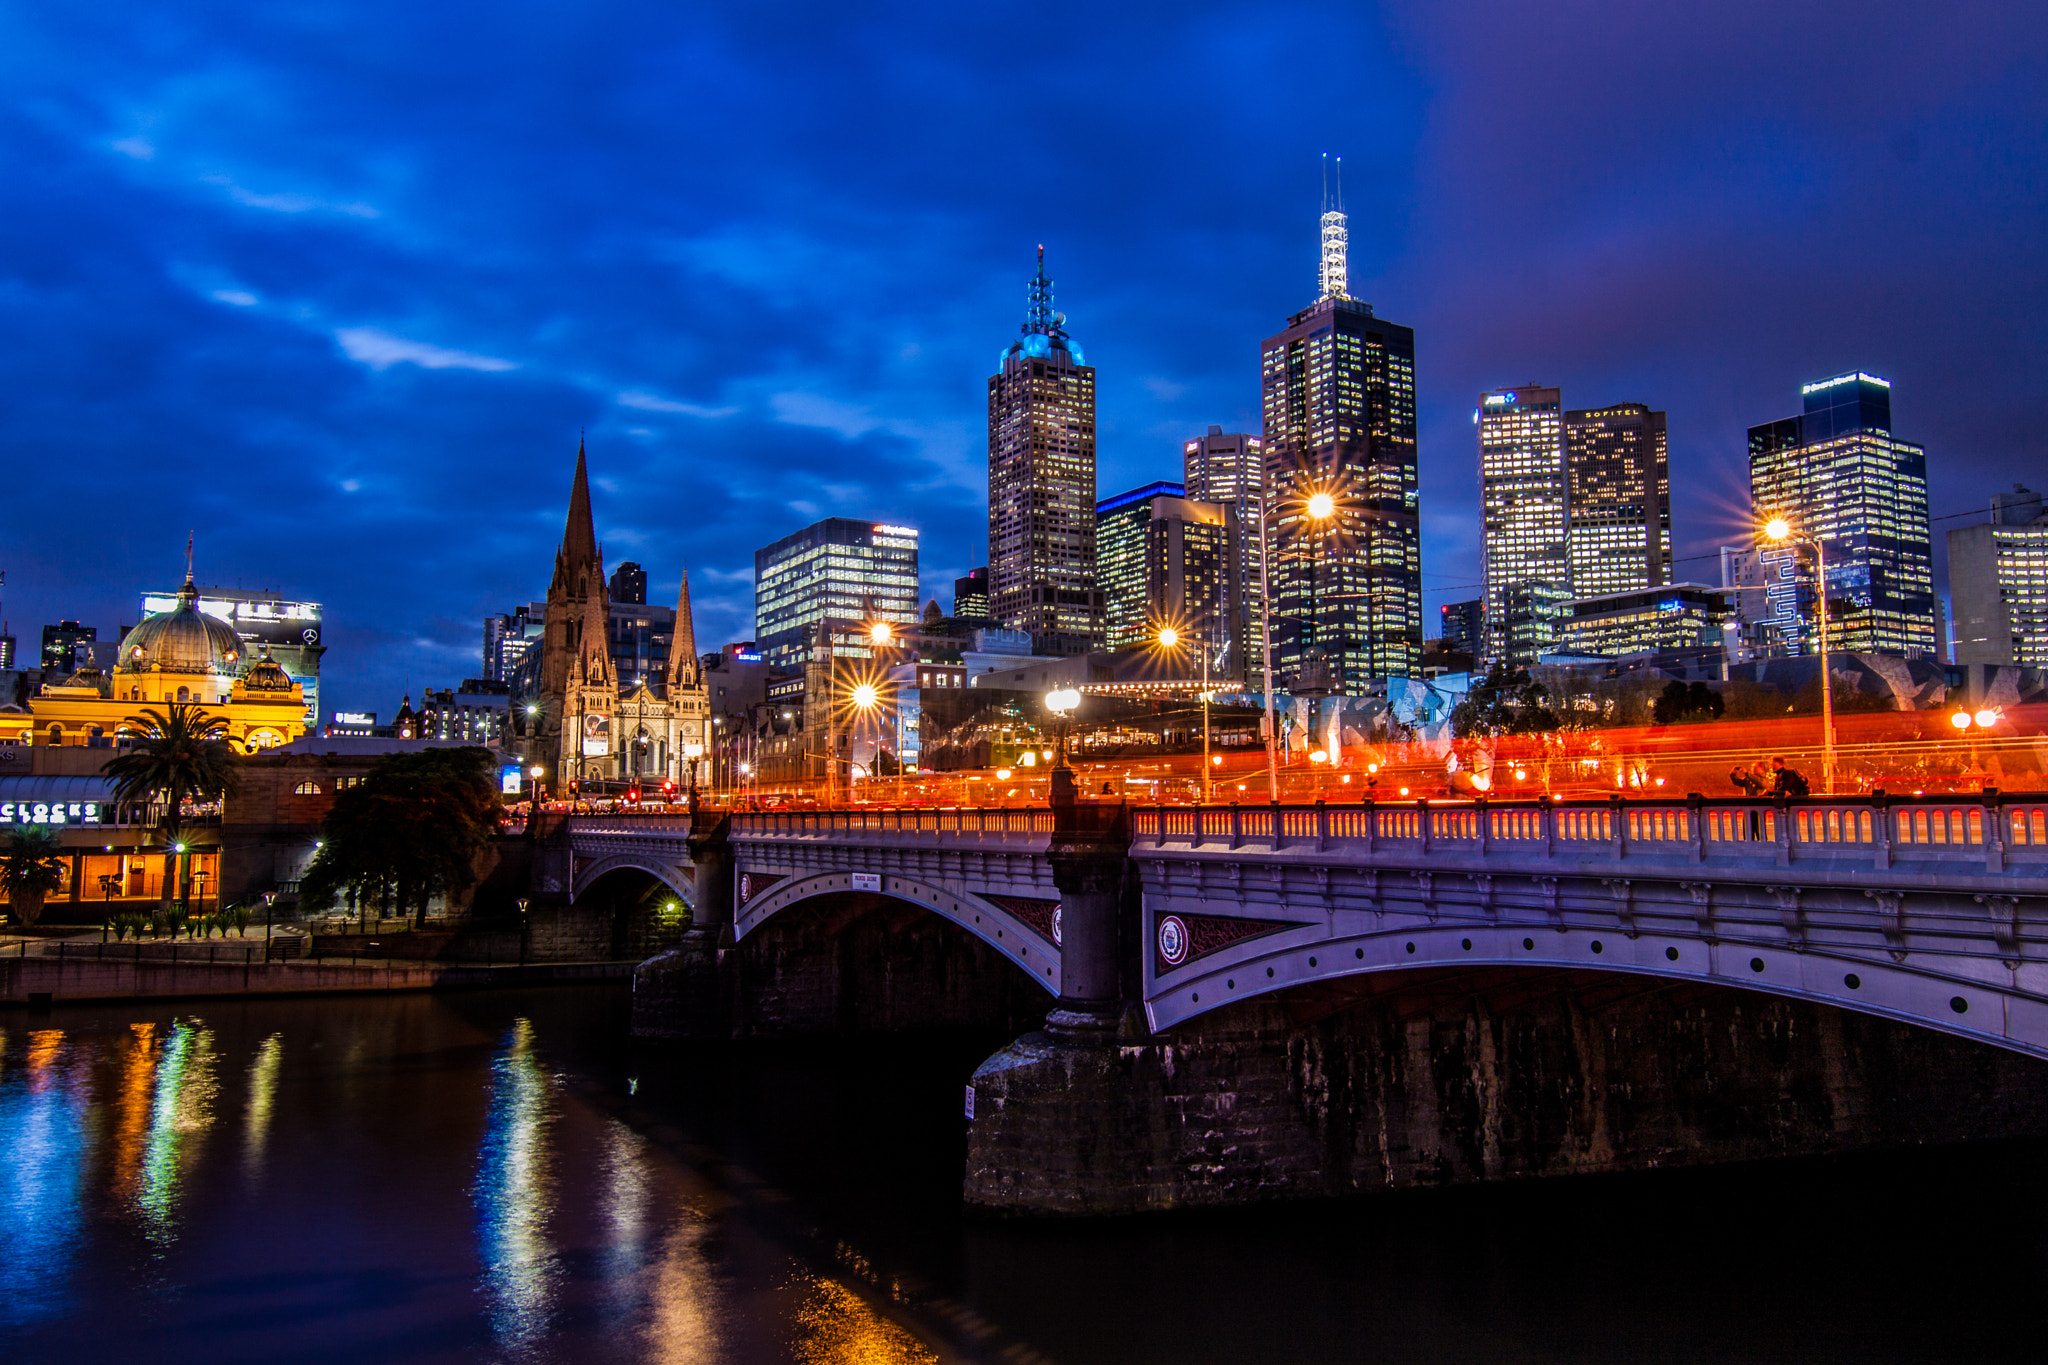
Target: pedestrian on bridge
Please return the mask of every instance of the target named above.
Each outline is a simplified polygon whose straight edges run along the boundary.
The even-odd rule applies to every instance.
[[[1810,783],[1800,772],[1787,766],[1782,756],[1775,756],[1772,761],[1774,772],[1774,794],[1781,797],[1804,798],[1810,793]]]

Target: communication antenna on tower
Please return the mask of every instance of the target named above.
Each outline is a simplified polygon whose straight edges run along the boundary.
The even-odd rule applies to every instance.
[[[1335,176],[1336,192],[1333,206],[1331,190],[1331,156],[1326,152],[1323,157],[1323,202],[1321,218],[1321,253],[1319,273],[1320,298],[1346,297],[1348,293],[1348,236],[1347,219],[1342,207],[1341,156],[1335,158]]]

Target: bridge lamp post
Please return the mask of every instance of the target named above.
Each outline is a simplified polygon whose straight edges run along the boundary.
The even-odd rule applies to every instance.
[[[1816,563],[1818,647],[1823,718],[1823,795],[1833,795],[1835,763],[1835,733],[1833,718],[1828,640],[1828,588],[1825,569],[1824,549],[1820,540],[1796,537],[1788,521],[1781,517],[1770,519],[1764,529],[1765,538],[1795,548],[1812,548]]]
[[[1211,747],[1210,708],[1211,693],[1208,679],[1209,651],[1206,640],[1200,649],[1201,659],[1201,694],[1203,725],[1203,750],[1201,800],[1205,806],[1211,800],[1211,774],[1210,751]],[[1159,628],[1156,639],[1163,650],[1174,651],[1180,643],[1180,634],[1172,625]]]
[[[689,775],[688,798],[690,810],[695,813],[697,801],[697,782],[698,760],[704,752],[704,745],[700,743],[690,742],[682,746],[683,755],[689,766]]]
[[[1058,739],[1054,767],[1054,773],[1068,772],[1067,782],[1071,783],[1072,779],[1067,757],[1067,735],[1070,716],[1079,705],[1080,695],[1077,689],[1064,688],[1051,690],[1044,697],[1045,706],[1059,719]]]

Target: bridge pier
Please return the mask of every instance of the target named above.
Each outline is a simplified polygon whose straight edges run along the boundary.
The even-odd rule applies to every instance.
[[[1268,997],[1232,1005],[1155,1037],[1108,1048],[1063,1047],[1044,1034],[1028,1036],[987,1061],[975,1074],[964,1194],[970,1206],[1001,1215],[1085,1216],[1348,1195],[1408,1187],[1814,1155],[1875,1146],[2048,1134],[2048,1063],[2002,1049],[1812,1002],[1594,972],[1561,973],[1534,987],[1518,974],[1474,969],[1449,978],[1420,972],[1375,979],[1346,1000]]]
[[[700,814],[693,820],[687,847],[697,882],[691,925],[677,946],[642,963],[635,971],[630,1031],[637,1037],[686,1041],[730,1038],[736,998],[730,972],[724,969],[725,956],[733,948],[734,866],[729,817],[710,818]]]

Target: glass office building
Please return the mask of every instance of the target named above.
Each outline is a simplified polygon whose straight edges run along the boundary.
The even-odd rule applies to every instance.
[[[1572,595],[1568,543],[1569,507],[1564,420],[1559,389],[1532,385],[1483,393],[1475,417],[1478,432],[1482,512],[1484,657],[1527,665],[1554,648],[1560,619]]]
[[[1772,543],[1761,530],[1773,517],[1786,519],[1799,537],[1825,546],[1830,649],[1928,657],[1937,656],[1925,450],[1893,435],[1890,382],[1859,370],[1802,386],[1802,414],[1749,428],[1751,498],[1758,527],[1756,546],[1764,557],[1772,632],[1784,653],[1805,654],[1818,650],[1812,551]]]
[[[818,622],[872,623],[879,621],[913,627],[918,622],[919,566],[919,532],[914,528],[865,520],[828,517],[755,552],[755,641],[764,660],[780,671],[799,671],[808,662]],[[839,649],[841,656],[858,656],[866,652],[857,646]]]

